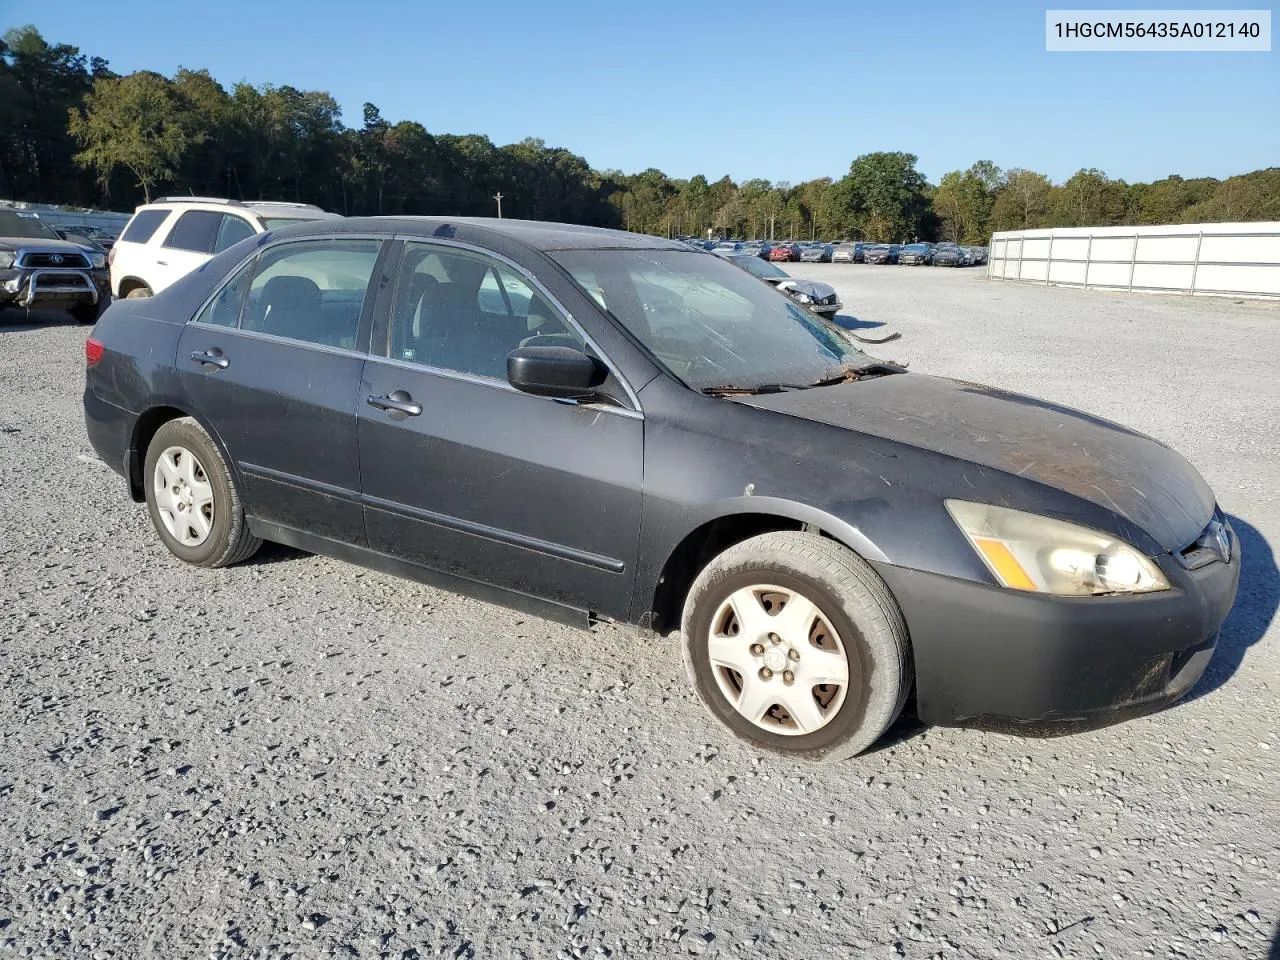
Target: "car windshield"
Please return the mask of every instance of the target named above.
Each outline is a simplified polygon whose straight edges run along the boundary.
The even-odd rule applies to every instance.
[[[0,237],[49,240],[59,240],[57,233],[34,214],[27,214],[8,211],[0,211]]]
[[[586,293],[627,328],[671,373],[693,389],[731,387],[748,389],[766,384],[811,384],[875,362],[857,349],[839,327],[798,306],[793,301],[720,258],[679,251],[655,250],[570,250],[552,254]]]
[[[789,274],[765,260],[752,256],[737,256],[732,258],[732,262],[736,265],[759,278],[789,278]]]

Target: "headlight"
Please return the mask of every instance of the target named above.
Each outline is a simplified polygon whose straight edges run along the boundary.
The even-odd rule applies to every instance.
[[[1008,588],[1066,596],[1084,596],[1113,593],[1140,593],[1170,589],[1168,582],[1155,564],[1128,544],[1108,534],[1072,524],[1016,510],[957,500],[946,500],[947,509],[999,583]]]
[[[15,256],[14,252],[0,252],[0,269],[5,269],[10,268],[14,265]]]
[[[105,266],[106,262],[106,254],[95,252],[90,252],[87,255],[92,268],[99,269]]]
[[[807,294],[800,292],[794,294],[797,301],[803,304],[812,304],[815,300]]]

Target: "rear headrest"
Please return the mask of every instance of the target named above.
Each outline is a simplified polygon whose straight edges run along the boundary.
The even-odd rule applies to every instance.
[[[264,304],[269,307],[287,308],[291,310],[318,309],[321,302],[321,294],[318,285],[309,278],[296,276],[278,276],[271,279],[264,285],[262,299]]]

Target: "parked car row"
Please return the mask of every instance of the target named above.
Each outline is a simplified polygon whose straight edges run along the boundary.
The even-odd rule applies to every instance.
[[[815,262],[963,266],[984,265],[988,255],[986,246],[962,246],[952,242],[877,243],[857,241],[810,241],[806,242],[782,241],[703,240],[696,238],[680,238],[691,246],[724,255],[740,255],[755,256],[774,262]]]
[[[925,265],[946,266],[969,266],[986,264],[988,255],[986,246],[963,246],[948,242],[917,242],[909,244],[877,244],[849,243],[837,245],[831,262],[861,262],[875,264]]]

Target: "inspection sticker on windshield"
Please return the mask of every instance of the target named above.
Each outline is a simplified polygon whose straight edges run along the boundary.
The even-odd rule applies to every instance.
[[[1166,52],[1216,51],[1221,52],[1271,52],[1271,10],[1046,10],[1046,50],[1061,52],[1111,51]]]

